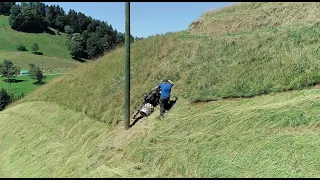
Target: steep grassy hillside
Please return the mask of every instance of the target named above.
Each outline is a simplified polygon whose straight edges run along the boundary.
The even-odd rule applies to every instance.
[[[316,84],[320,79],[320,62],[318,56],[320,49],[319,41],[320,29],[320,23],[316,21],[294,26],[279,27],[269,30],[260,30],[252,33],[233,35],[199,37],[187,35],[183,32],[177,33],[169,33],[164,36],[159,36],[136,42],[132,45],[131,58],[131,113],[140,104],[144,92],[150,91],[158,82],[164,76],[176,82],[173,93],[195,102],[234,97],[250,97],[267,93],[299,89]],[[123,49],[117,49],[101,59],[72,73],[72,77],[61,79],[36,92],[23,101],[38,100],[54,101],[89,115],[104,122],[115,123],[122,119],[123,99]]]
[[[172,94],[181,97],[163,121],[157,120],[159,108],[149,117],[141,120],[127,131],[123,131],[123,72],[124,48],[119,48],[98,60],[87,64],[73,71],[67,76],[62,76],[45,85],[0,113],[0,177],[7,177],[318,177],[320,162],[318,156],[319,137],[320,89],[311,87],[320,81],[319,46],[320,23],[318,18],[302,18],[303,20],[275,27],[254,29],[238,32],[202,35],[201,31],[172,33],[136,42],[131,47],[131,113],[141,103],[143,94],[155,86],[162,77],[166,77],[176,82]],[[229,13],[230,8],[236,12],[255,11],[255,7],[265,7],[267,12],[282,6],[276,3],[245,3],[219,10],[220,18],[233,15],[235,19],[241,14]],[[293,9],[287,12],[293,14],[298,10],[318,7],[311,3],[283,4]],[[216,22],[218,28],[227,22]],[[300,91],[280,92],[299,88]],[[225,100],[234,97],[253,97]],[[198,102],[216,100],[212,102]]]
[[[320,143],[319,120],[320,108],[320,89],[311,89],[266,95],[249,99],[233,100],[223,100],[207,103],[189,104],[186,99],[181,98],[163,121],[158,121],[156,112],[146,119],[141,120],[126,132],[121,123],[114,128],[90,118],[83,113],[73,111],[53,103],[45,102],[27,102],[19,104],[0,113],[0,177],[7,177],[316,177],[320,176],[319,168],[320,164],[318,148]]]

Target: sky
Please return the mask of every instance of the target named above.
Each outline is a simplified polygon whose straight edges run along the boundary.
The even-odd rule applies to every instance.
[[[191,22],[199,18],[206,10],[217,9],[236,3],[234,2],[130,2],[130,33],[135,37],[146,37],[157,34],[164,34],[168,32],[174,32],[184,30],[186,30]],[[125,2],[43,2],[48,5],[58,5],[63,8],[66,13],[68,13],[70,9],[83,13],[87,16],[91,16],[92,18],[107,22],[107,23],[112,25],[113,28],[120,32],[125,32]]]

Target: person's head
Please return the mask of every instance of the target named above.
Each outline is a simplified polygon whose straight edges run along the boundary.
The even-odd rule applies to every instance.
[[[168,80],[166,78],[162,78],[162,83],[168,83]]]

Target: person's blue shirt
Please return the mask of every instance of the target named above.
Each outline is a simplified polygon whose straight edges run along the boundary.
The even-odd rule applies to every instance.
[[[169,83],[161,83],[163,84],[159,84],[158,87],[161,88],[161,96],[162,98],[166,98],[170,97],[171,87],[172,89],[173,84]]]

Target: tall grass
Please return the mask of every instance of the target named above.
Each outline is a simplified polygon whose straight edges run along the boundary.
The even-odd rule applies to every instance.
[[[229,36],[210,36],[210,38],[187,38],[181,37],[180,33],[173,33],[163,36],[155,37],[133,43],[131,51],[131,113],[140,104],[144,92],[150,91],[159,81],[163,77],[167,77],[176,83],[172,92],[173,94],[184,97],[194,102],[214,100],[223,98],[240,97],[250,97],[267,93],[299,89],[316,84],[320,79],[320,69],[318,57],[319,45],[320,23],[308,23],[303,25],[258,31],[252,34],[244,34]],[[55,83],[49,84],[47,89],[41,89],[26,99],[47,100],[57,102],[87,114],[104,122],[116,123],[122,120],[123,102],[123,60],[124,48],[119,48],[97,61],[74,71],[70,78],[65,78]]]
[[[282,26],[284,25],[303,24],[307,22],[319,21],[320,15],[320,4],[316,2],[246,2],[232,5],[221,9],[210,11],[205,12],[201,17],[190,24],[188,31],[189,33],[202,34],[214,34],[212,35],[240,32],[254,31],[261,28],[270,27]]]
[[[172,93],[181,97],[163,121],[157,120],[158,108],[150,117],[142,119],[126,132],[121,122],[123,118],[123,74],[124,48],[119,48],[95,61],[79,67],[68,75],[56,78],[0,113],[0,177],[7,177],[319,177],[320,160],[318,155],[319,139],[319,107],[320,89],[310,87],[319,81],[319,35],[320,23],[310,15],[309,21],[304,17],[299,23],[261,29],[246,28],[245,31],[233,31],[204,36],[192,36],[200,32],[186,36],[180,36],[189,32],[171,33],[136,42],[132,45],[131,62],[131,113],[141,103],[144,92],[151,90],[163,76],[176,82]],[[263,12],[270,12],[285,4],[289,8],[306,9],[311,10],[319,4],[294,4],[249,3],[230,7],[216,12],[230,19],[232,12],[247,12],[251,9],[267,8]],[[253,97],[234,99],[220,99],[233,97]],[[241,14],[233,14],[235,20]],[[217,22],[217,27],[224,25]],[[292,15],[298,12],[290,11]],[[294,90],[289,92],[278,91]],[[210,102],[200,101],[217,100]]]
[[[163,121],[158,121],[156,112],[147,118],[141,120],[126,132],[122,123],[112,128],[104,123],[88,118],[85,114],[62,107],[54,103],[44,102],[27,102],[19,104],[0,113],[0,177],[7,177],[318,177],[320,161],[318,157],[319,135],[320,89],[314,89],[277,93],[241,100],[220,100],[215,102],[191,104],[185,99],[181,98]]]

